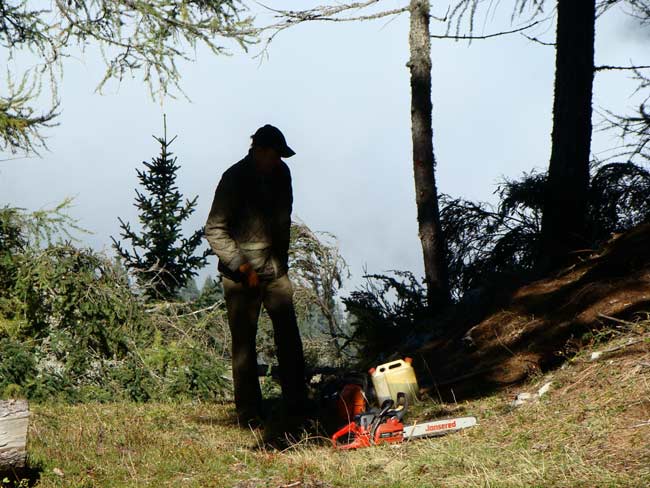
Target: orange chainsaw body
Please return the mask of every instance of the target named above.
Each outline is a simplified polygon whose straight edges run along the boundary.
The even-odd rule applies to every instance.
[[[441,435],[477,425],[476,417],[461,417],[437,420],[412,425],[405,429],[402,421],[407,405],[404,393],[399,392],[397,405],[393,408],[394,403],[391,399],[385,400],[380,411],[372,410],[355,416],[354,422],[350,423],[335,433],[331,439],[334,447],[338,449],[354,449],[374,446],[384,444],[398,443],[411,439]]]

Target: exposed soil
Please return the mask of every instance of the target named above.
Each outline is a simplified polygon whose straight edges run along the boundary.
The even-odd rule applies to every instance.
[[[564,270],[552,277],[534,282],[512,291],[507,291],[488,305],[493,311],[472,324],[457,318],[456,335],[448,340],[431,342],[420,349],[416,355],[423,371],[429,372],[420,381],[431,391],[446,397],[452,392],[456,398],[474,397],[491,390],[520,382],[530,377],[558,366],[582,347],[598,339],[604,330],[611,330],[617,325],[630,328],[636,318],[648,318],[650,310],[650,225],[646,224],[612,239],[602,249],[579,264]]]

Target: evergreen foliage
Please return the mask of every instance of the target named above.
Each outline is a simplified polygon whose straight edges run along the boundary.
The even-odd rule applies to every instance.
[[[647,26],[650,19],[650,0],[586,0],[582,1],[512,0],[511,20],[519,17],[540,18],[554,7],[553,15],[556,25],[555,47],[556,60],[551,154],[545,187],[542,239],[538,245],[542,248],[537,266],[546,270],[566,265],[590,244],[591,218],[596,210],[593,206],[593,192],[589,191],[590,176],[590,153],[592,134],[592,95],[595,72],[615,67],[595,66],[594,61],[594,43],[597,19],[615,6],[626,5],[624,12],[642,26]],[[450,11],[449,17],[458,35],[464,23],[473,32],[479,12],[485,12],[485,21],[494,18],[499,4],[483,0],[456,0]],[[647,143],[648,120],[646,106],[647,98],[642,104],[637,117],[613,117],[609,120],[623,129],[623,135],[640,136],[640,141],[626,147],[634,156],[642,153]],[[639,90],[648,88],[648,81],[637,67],[635,74],[640,82]]]
[[[349,340],[357,347],[360,366],[367,367],[385,359],[395,353],[397,347],[414,334],[431,331],[431,310],[427,305],[426,287],[409,271],[391,271],[392,276],[384,274],[365,275],[366,282],[363,287],[354,291],[343,300],[348,312],[353,316],[352,325],[354,331]]]
[[[123,260],[127,268],[134,272],[140,285],[148,297],[155,299],[170,299],[207,263],[206,256],[210,253],[207,249],[200,255],[194,254],[202,243],[203,228],[196,231],[187,239],[182,236],[182,224],[195,210],[198,197],[183,202],[183,196],[176,185],[177,159],[168,149],[177,137],[167,140],[166,122],[163,137],[154,137],[160,145],[160,154],[149,163],[143,162],[146,169],[136,171],[144,192],[136,191],[135,205],[139,210],[139,220],[143,230],[140,235],[120,218],[121,238],[131,242],[132,250],[125,249],[122,244],[112,237],[114,247]]]
[[[0,209],[0,240],[2,259],[0,278],[3,284],[0,312],[0,398],[23,396],[35,401],[60,400],[75,402],[79,401],[205,399],[220,399],[229,393],[223,342],[214,331],[225,324],[225,311],[215,308],[206,312],[197,311],[192,303],[167,303],[148,305],[133,289],[124,268],[115,261],[89,249],[78,248],[62,239],[57,226],[66,220],[59,205],[54,211],[31,214],[12,208]],[[38,235],[51,235],[51,239],[36,245]]]
[[[523,282],[536,277],[536,266],[540,252],[542,205],[547,179],[546,174],[533,172],[515,180],[505,180],[499,184],[495,193],[500,201],[495,205],[442,195],[441,216],[447,244],[447,256],[454,300],[458,302],[471,291],[478,292]],[[394,272],[389,274],[367,275],[365,286],[354,291],[343,301],[352,318],[353,333],[350,340],[358,347],[362,366],[387,358],[399,344],[395,342],[420,344],[428,337],[446,332],[434,324],[435,317],[426,306],[426,295],[423,285],[410,272]],[[615,234],[624,232],[642,223],[650,222],[650,172],[646,167],[629,162],[605,164],[595,167],[591,180],[588,204],[588,234],[591,245],[585,252],[598,248]]]
[[[5,299],[15,282],[15,255],[21,252],[27,244],[26,238],[18,222],[18,210],[5,207],[0,210],[0,300]]]
[[[486,276],[509,275],[533,270],[539,251],[544,184],[547,178],[542,174],[532,173],[524,175],[521,180],[506,180],[499,184],[496,192],[500,201],[498,205],[494,206],[484,202],[473,202],[460,198],[455,199],[443,194],[441,200],[441,217],[447,241],[447,253],[453,297],[458,300],[467,291],[481,285]]]
[[[68,198],[52,209],[41,210],[28,214],[19,209],[6,206],[0,209],[0,314],[15,315],[19,308],[16,304],[12,291],[16,283],[18,271],[25,252],[31,248],[39,248],[43,245],[50,245],[54,242],[63,238],[72,239],[72,231],[84,233],[88,232],[79,227],[74,220],[69,217],[66,212],[73,201]]]
[[[224,290],[221,281],[213,279],[210,275],[205,280],[198,297],[195,303],[198,308],[203,308],[212,306],[224,300]]]
[[[58,112],[57,85],[62,73],[62,60],[93,44],[101,48],[106,69],[97,90],[111,80],[119,81],[140,71],[152,95],[164,96],[170,88],[179,88],[180,75],[177,65],[178,60],[191,60],[193,53],[201,44],[217,55],[226,52],[225,40],[229,39],[244,48],[254,42],[256,33],[251,27],[251,19],[243,16],[246,7],[238,0],[161,0],[154,2],[143,0],[86,0],[43,2],[32,0],[3,0],[0,4],[0,46],[5,50],[8,59],[14,59],[23,53],[28,54],[34,67],[17,77],[7,72],[7,94],[0,94],[0,150],[33,152],[44,145],[43,129],[52,126]],[[53,102],[51,108],[40,113],[32,106],[40,95],[43,80],[50,82]]]
[[[0,398],[26,397],[33,401],[173,401],[182,399],[223,400],[231,394],[228,372],[230,336],[221,283],[211,278],[207,279],[197,299],[190,301],[147,302],[141,293],[137,293],[120,263],[90,249],[80,248],[67,241],[66,225],[74,225],[59,206],[54,210],[29,213],[13,208],[0,209],[0,242],[3,265],[0,269],[0,282],[8,284],[2,291],[0,314]],[[323,320],[318,336],[306,334],[305,353],[319,365],[331,365],[335,352]],[[297,312],[300,326],[312,321],[312,313],[319,309],[313,293],[297,284],[295,293],[301,297]],[[271,329],[267,316],[260,325],[261,333],[258,349],[271,365],[274,351]]]
[[[601,244],[610,238],[612,234],[624,232],[641,223],[650,222],[650,172],[647,167],[638,164],[628,163],[612,163],[601,166],[591,180],[590,193],[590,210],[591,234],[592,243]]]
[[[200,295],[200,291],[198,287],[194,278],[190,278],[183,287],[178,290],[178,298],[184,301],[189,302],[196,300]]]
[[[58,102],[54,103],[52,108],[41,114],[36,114],[34,108],[30,106],[30,102],[39,96],[40,90],[34,81],[31,82],[25,74],[19,84],[15,84],[10,78],[7,83],[9,92],[6,96],[0,96],[0,150],[13,152],[21,151],[38,153],[38,147],[45,147],[45,140],[40,130],[55,125],[53,121],[58,115]]]
[[[492,282],[500,275],[525,279],[533,276],[540,254],[541,219],[542,203],[547,179],[545,173],[531,173],[523,176],[520,180],[504,181],[498,186],[497,191],[500,201],[496,206],[483,202],[473,202],[444,195],[441,215],[448,245],[448,256],[454,295],[457,300],[466,292]],[[641,223],[650,222],[650,171],[642,166],[630,162],[605,164],[597,168],[591,179],[588,203],[588,235],[590,246],[585,251],[599,247],[614,234],[626,231]]]

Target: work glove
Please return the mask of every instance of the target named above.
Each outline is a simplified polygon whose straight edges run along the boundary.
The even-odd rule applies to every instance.
[[[244,276],[243,284],[253,289],[259,285],[259,279],[258,275],[250,263],[245,263],[239,266],[239,270]]]

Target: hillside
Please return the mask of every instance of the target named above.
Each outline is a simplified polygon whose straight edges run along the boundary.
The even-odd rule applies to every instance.
[[[650,316],[650,224],[637,227],[628,233],[616,236],[598,252],[591,255],[578,264],[557,274],[511,291],[493,292],[489,300],[473,311],[462,305],[445,327],[455,332],[450,338],[431,342],[416,352],[422,368],[429,374],[421,379],[433,389],[443,387],[447,392],[453,388],[456,398],[476,395],[519,382],[559,366],[583,348],[634,330],[634,322]]]
[[[459,321],[455,338],[429,343],[418,351],[419,375],[428,395],[410,410],[408,422],[466,414],[480,419],[477,427],[441,438],[412,441],[397,446],[372,448],[351,452],[334,452],[317,423],[282,451],[264,444],[261,431],[241,430],[236,424],[233,405],[204,402],[169,404],[149,403],[34,404],[29,443],[30,470],[22,474],[41,487],[168,486],[257,488],[404,487],[650,487],[650,241],[650,225],[617,237],[577,266],[511,292],[505,291],[483,311],[481,319],[473,323]],[[9,477],[3,486],[14,486]]]
[[[513,388],[502,389],[479,399],[449,403],[423,402],[415,408],[409,420],[466,413],[478,416],[480,425],[472,429],[441,438],[414,441],[394,447],[379,447],[350,452],[336,452],[317,436],[305,437],[282,452],[262,445],[259,432],[239,429],[233,421],[233,406],[203,403],[179,404],[133,404],[37,405],[30,431],[30,458],[41,487],[168,486],[257,488],[404,487],[641,487],[650,485],[650,345],[647,341],[607,353],[592,362],[591,349],[585,350],[563,368]],[[644,322],[616,340],[598,348],[611,349],[626,344],[628,340],[650,334],[650,322]],[[516,394],[524,391],[533,393],[551,381],[549,393],[515,408],[511,405]]]

